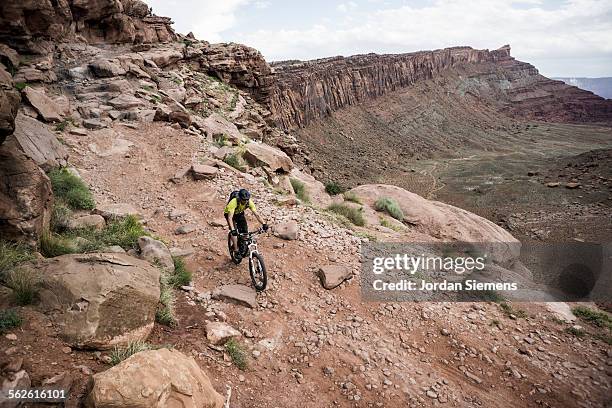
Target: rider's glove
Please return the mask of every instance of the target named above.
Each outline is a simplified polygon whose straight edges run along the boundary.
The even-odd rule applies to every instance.
[[[265,222],[262,226],[262,228],[264,232],[268,230],[269,227],[267,223],[266,225]]]
[[[238,232],[235,228],[234,230],[231,230],[231,235],[234,236],[238,236]]]

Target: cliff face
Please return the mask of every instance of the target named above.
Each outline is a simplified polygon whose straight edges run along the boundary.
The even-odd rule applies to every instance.
[[[44,54],[50,50],[54,42],[83,39],[91,43],[145,43],[170,41],[176,39],[170,18],[153,16],[147,4],[140,0],[28,0],[14,1],[0,1],[0,42],[7,44],[21,53],[34,54]]]
[[[392,55],[380,55],[372,54],[330,58],[305,62],[293,61],[274,63],[277,83],[270,102],[277,124],[286,129],[304,127],[316,120],[328,116],[335,111],[385,94],[412,85],[416,82],[442,76],[447,69],[468,67],[467,75],[476,78],[484,87],[475,86],[471,91],[487,98],[502,111],[513,116],[542,120],[575,122],[612,121],[612,103],[589,92],[541,76],[533,66],[516,60],[510,55],[510,46],[505,46],[495,51],[477,50],[467,47],[455,47],[441,50]]]

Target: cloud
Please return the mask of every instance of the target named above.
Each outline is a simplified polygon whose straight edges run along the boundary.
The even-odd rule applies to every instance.
[[[264,9],[268,8],[271,4],[270,1],[256,1],[254,4],[257,9]]]
[[[147,0],[147,2],[153,9],[154,13],[159,15],[172,17],[181,32],[185,30],[185,35],[188,31],[192,31],[198,39],[203,39],[212,42],[220,42],[223,40],[221,36],[222,32],[233,27],[236,23],[236,13],[240,8],[245,6],[251,2],[251,0]],[[266,6],[270,4],[265,1],[259,1],[259,6]]]
[[[259,49],[269,60],[298,59],[309,59],[327,56],[374,52],[407,52],[426,49],[434,49],[457,45],[468,45],[478,48],[495,48],[508,43],[513,47],[513,54],[525,59],[570,59],[612,57],[612,2],[605,0],[569,0],[552,9],[541,5],[539,0],[466,0],[462,1],[446,0],[437,0],[425,7],[400,6],[386,9],[376,5],[378,10],[362,12],[346,3],[337,6],[347,14],[333,23],[321,23],[299,30],[289,27],[276,30],[241,31],[235,40],[242,42]]]
[[[335,8],[339,11],[343,13],[346,13],[352,10],[357,8],[357,4],[355,2],[351,1],[345,3],[341,3]]]

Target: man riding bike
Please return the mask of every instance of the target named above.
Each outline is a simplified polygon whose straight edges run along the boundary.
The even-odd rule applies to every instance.
[[[232,237],[232,243],[236,258],[241,260],[241,255],[239,251],[237,239],[239,233],[248,233],[248,224],[244,213],[247,208],[249,208],[255,216],[262,226],[265,232],[269,227],[257,212],[255,205],[251,199],[251,195],[249,191],[245,189],[241,189],[237,192],[235,192],[230,195],[230,199],[224,209],[224,215],[230,229]]]

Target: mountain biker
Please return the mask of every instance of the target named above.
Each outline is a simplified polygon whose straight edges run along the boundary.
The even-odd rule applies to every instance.
[[[245,210],[249,208],[262,226],[263,230],[267,232],[268,226],[257,212],[249,191],[245,189],[240,189],[237,193],[235,192],[230,195],[230,199],[224,209],[224,215],[231,232],[233,248],[235,252],[239,251],[237,239],[239,233],[248,233],[248,228],[247,221],[245,215]],[[240,259],[241,255],[237,252],[235,258]]]

